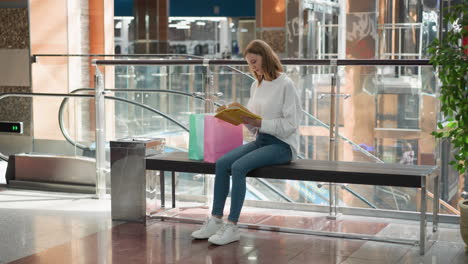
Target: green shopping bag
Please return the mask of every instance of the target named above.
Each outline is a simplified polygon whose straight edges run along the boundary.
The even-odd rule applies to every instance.
[[[191,114],[189,117],[189,130],[190,128],[189,137],[189,148],[188,155],[189,159],[196,160],[203,160],[204,156],[204,120],[205,114]]]

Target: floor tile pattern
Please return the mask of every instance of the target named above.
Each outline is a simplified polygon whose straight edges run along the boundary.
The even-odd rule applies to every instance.
[[[242,234],[241,241],[224,246],[215,246],[204,240],[195,240],[190,237],[191,232],[197,229],[201,225],[178,222],[153,220],[146,226],[139,223],[111,222],[109,213],[110,201],[95,200],[88,197],[70,195],[13,191],[0,188],[0,263],[18,264],[61,263],[100,263],[192,263],[196,264],[231,263],[288,263],[292,264],[307,263],[341,263],[345,264],[390,263],[395,264],[412,263],[451,264],[468,263],[468,256],[456,225],[442,224],[438,235],[430,241],[427,253],[423,256],[419,256],[419,247],[415,246],[389,243],[337,238],[246,229],[241,229]],[[364,218],[340,218],[336,221],[327,219],[323,214],[246,208],[240,220],[245,223],[367,234],[373,235],[416,236],[418,232],[417,223],[411,221],[396,223],[386,219],[368,221]],[[180,208],[163,212],[167,215],[184,218],[203,219],[209,212],[209,208]]]

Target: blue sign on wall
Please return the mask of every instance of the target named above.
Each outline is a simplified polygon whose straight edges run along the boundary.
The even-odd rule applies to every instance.
[[[255,0],[205,0],[201,1],[189,0],[169,0],[169,15],[172,16],[211,16],[234,17],[255,17]],[[133,0],[114,0],[114,16],[133,16]]]

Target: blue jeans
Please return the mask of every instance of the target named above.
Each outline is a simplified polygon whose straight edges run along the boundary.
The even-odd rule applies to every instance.
[[[292,154],[290,146],[286,143],[271,135],[262,133],[258,133],[255,141],[249,143],[241,146],[234,149],[217,160],[215,173],[214,198],[212,211],[212,215],[217,216],[223,216],[225,202],[229,192],[230,186],[230,175],[232,175],[231,205],[228,220],[237,223],[244,202],[246,191],[246,177],[247,173],[254,169],[270,165],[285,164],[290,162],[292,158]]]

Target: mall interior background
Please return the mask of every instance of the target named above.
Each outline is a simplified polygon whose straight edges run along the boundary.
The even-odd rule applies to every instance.
[[[236,1],[144,0],[41,0],[19,1],[8,0],[0,3],[0,57],[2,61],[0,75],[0,93],[42,93],[63,94],[94,88],[95,69],[92,59],[141,58],[187,59],[201,57],[209,59],[242,59],[242,50],[250,40],[260,38],[269,43],[282,58],[327,59],[428,59],[427,47],[439,33],[439,7],[437,0],[334,0],[328,1],[302,0],[240,0]],[[447,142],[437,142],[431,134],[440,118],[437,96],[438,83],[431,66],[344,66],[338,67],[340,90],[338,123],[342,139],[338,145],[338,160],[428,165],[440,164],[442,171],[442,214],[458,215],[457,202],[464,187],[464,178],[447,165],[451,149]],[[0,152],[6,157],[22,153],[64,156],[79,160],[84,164],[91,164],[95,148],[94,101],[90,98],[73,98],[64,103],[64,97],[9,97],[0,100],[0,120],[24,122],[24,134],[0,133]],[[206,75],[211,75],[215,89],[223,94],[218,100],[247,102],[251,81],[246,66],[216,66],[207,71],[204,66],[171,65],[161,66],[123,66],[102,66],[106,89],[138,89],[132,92],[116,91],[111,95],[146,105],[170,115],[187,126],[189,114],[205,112],[205,104],[190,97],[145,91],[153,89],[173,90],[188,93],[203,92]],[[286,66],[286,71],[295,82],[300,92],[304,109],[310,116],[305,117],[301,126],[301,158],[328,160],[330,109],[330,77],[336,69],[330,66],[293,66]],[[188,150],[188,133],[168,120],[136,105],[109,100],[106,104],[107,141],[136,136],[167,138],[167,150]],[[340,188],[340,206],[417,212],[418,196],[416,191],[403,188],[377,188],[366,186],[351,185]],[[326,186],[288,181],[270,181],[281,194],[271,193],[260,184],[253,181],[249,183],[248,200],[283,201],[285,197],[297,203],[325,205],[328,201]],[[180,174],[178,185],[180,199],[206,196],[204,176]],[[84,179],[46,179],[31,175],[17,181],[92,186],[95,176],[90,174]],[[405,152],[415,154],[409,161]],[[77,93],[93,94],[89,89]]]

